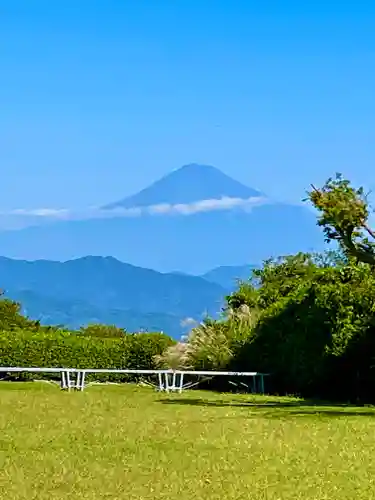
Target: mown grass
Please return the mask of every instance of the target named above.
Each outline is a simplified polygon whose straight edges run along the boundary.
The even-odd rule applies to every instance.
[[[163,396],[148,389],[131,386],[107,386],[93,387],[82,393],[64,393],[44,383],[0,383],[0,497],[8,500],[107,499],[231,500],[322,499],[371,499],[375,497],[375,446],[375,409],[338,406],[312,406],[296,399],[256,397],[247,395],[223,395],[193,391],[181,395]]]

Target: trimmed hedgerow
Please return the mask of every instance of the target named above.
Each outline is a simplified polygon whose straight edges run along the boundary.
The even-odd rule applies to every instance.
[[[56,367],[79,368],[116,369],[156,369],[154,357],[161,354],[170,346],[175,342],[165,334],[157,333],[125,334],[123,338],[109,338],[91,337],[77,334],[73,332],[60,331],[56,332],[37,332],[20,330],[8,332],[0,332],[0,365],[12,367]],[[95,379],[126,381],[135,378],[124,375],[104,375],[95,375]]]

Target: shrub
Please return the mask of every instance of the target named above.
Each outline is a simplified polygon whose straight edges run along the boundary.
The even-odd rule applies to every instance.
[[[235,355],[252,333],[258,317],[257,311],[252,311],[244,305],[237,310],[228,309],[223,319],[218,321],[207,318],[199,325],[193,328],[187,338],[186,342],[181,342],[169,347],[161,356],[157,356],[156,363],[161,367],[175,369],[206,370],[218,370],[230,367]]]
[[[110,338],[90,337],[70,332],[38,332],[20,330],[0,333],[0,365],[14,367],[51,367],[113,369],[155,369],[156,365],[154,359],[156,355],[161,355],[174,341],[169,337],[163,334],[129,334],[121,338]],[[99,377],[95,375],[95,379],[108,380],[128,380],[132,377],[120,375],[113,376],[105,375]]]
[[[175,344],[170,346],[160,355],[156,355],[154,360],[159,369],[167,369],[180,370],[192,368],[189,364],[188,350],[189,346],[186,342],[179,342]]]
[[[81,335],[89,337],[110,338],[121,338],[128,333],[125,329],[118,327],[114,325],[94,324],[87,325],[89,326],[81,327],[78,333]]]
[[[368,266],[349,262],[337,263],[319,261],[310,256],[303,263],[300,255],[266,265],[259,274],[258,303],[261,307],[260,318],[253,335],[238,352],[234,363],[237,369],[271,372],[273,376],[273,387],[275,391],[311,396],[351,399],[372,397],[369,388],[375,384],[374,360],[375,350],[374,334],[375,292],[375,278]]]

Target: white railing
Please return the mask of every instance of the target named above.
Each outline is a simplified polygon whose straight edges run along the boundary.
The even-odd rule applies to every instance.
[[[58,368],[20,367],[0,367],[0,373],[53,373],[61,375],[61,388],[69,390],[72,389],[83,391],[87,386],[86,379],[86,374],[124,374],[147,375],[157,375],[159,385],[151,384],[159,390],[169,392],[181,392],[185,389],[191,388],[197,385],[203,381],[209,380],[216,376],[237,377],[251,377],[253,382],[252,387],[253,392],[258,391],[264,395],[264,377],[268,375],[266,373],[252,372],[216,371],[172,370],[112,369],[96,369]],[[194,382],[184,382],[185,376],[191,376],[204,377]],[[239,384],[249,389],[248,385],[242,382]],[[256,382],[259,380],[259,387]]]

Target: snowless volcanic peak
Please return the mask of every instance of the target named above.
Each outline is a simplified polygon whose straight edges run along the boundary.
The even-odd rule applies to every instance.
[[[173,171],[150,185],[136,194],[105,206],[104,209],[124,208],[141,207],[161,204],[166,203],[174,205],[191,203],[202,200],[219,199],[223,197],[238,198],[244,199],[262,196],[262,193],[244,185],[225,174],[215,167],[211,166],[196,164],[190,164]]]

